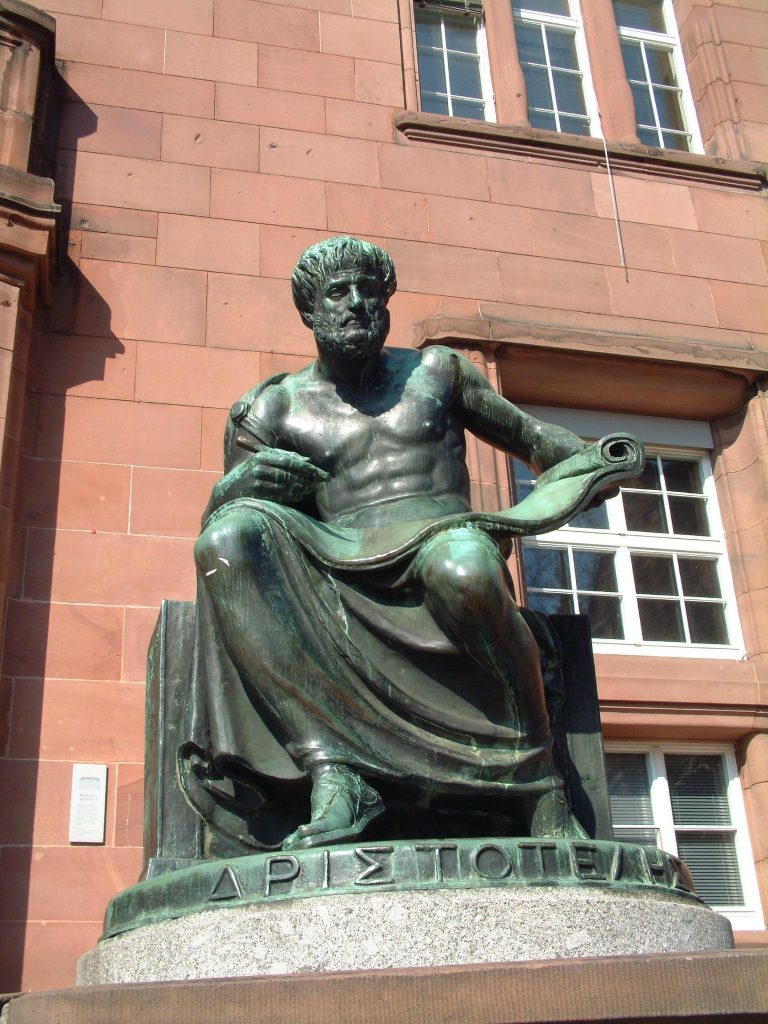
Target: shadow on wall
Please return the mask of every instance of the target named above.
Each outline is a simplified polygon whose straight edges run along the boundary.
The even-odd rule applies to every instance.
[[[51,976],[54,985],[56,951],[66,940],[55,927],[57,892],[68,885],[67,877],[55,878],[55,863],[45,863],[48,850],[35,851],[32,846],[66,845],[67,835],[48,837],[43,813],[36,816],[37,797],[51,801],[45,761],[39,762],[44,686],[52,686],[67,673],[48,656],[52,635],[67,629],[66,617],[52,612],[51,602],[55,545],[68,393],[86,383],[104,380],[107,363],[126,350],[110,329],[110,309],[78,270],[79,232],[71,230],[72,190],[77,160],[77,140],[71,132],[72,118],[67,118],[69,127],[59,146],[66,145],[65,174],[57,173],[56,200],[62,205],[56,280],[50,309],[38,308],[29,355],[22,445],[14,520],[24,550],[9,597],[6,633],[3,647],[2,674],[6,688],[12,687],[8,729],[0,764],[4,778],[2,800],[6,805],[0,842],[0,992],[18,991],[22,986],[28,920],[48,922],[49,940],[39,936],[36,945],[44,951],[50,942]],[[97,117],[66,85],[62,99],[76,108],[80,139],[95,132]],[[87,303],[90,337],[82,338],[76,334],[77,313]],[[60,798],[68,804],[69,778],[59,776]],[[82,708],[72,707],[71,715],[81,714]],[[29,565],[34,561],[34,574],[30,579]],[[66,719],[57,728],[67,730]],[[76,620],[77,607],[69,611]],[[46,673],[54,680],[46,683]]]

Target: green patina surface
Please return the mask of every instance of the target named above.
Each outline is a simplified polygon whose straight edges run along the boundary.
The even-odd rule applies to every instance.
[[[201,863],[141,883],[120,893],[108,906],[103,939],[138,927],[215,908],[261,904],[291,899],[355,893],[415,890],[537,886],[590,887],[657,892],[698,902],[688,870],[678,859],[662,851],[629,843],[520,838],[486,838],[386,842],[254,855]]]

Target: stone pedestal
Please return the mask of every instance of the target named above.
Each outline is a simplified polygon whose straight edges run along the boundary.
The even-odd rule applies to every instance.
[[[723,950],[733,946],[729,922],[697,902],[667,893],[618,891],[584,887],[552,887],[455,889],[339,895],[207,911],[139,928],[102,942],[79,960],[78,984],[104,984],[339,971],[425,967],[635,954]]]
[[[419,967],[729,949],[733,946],[730,924],[695,898],[687,869],[675,857],[632,844],[584,840],[486,838],[397,842],[257,855],[226,861],[203,862],[150,879],[116,896],[107,911],[104,938],[80,960],[78,981],[84,985]]]

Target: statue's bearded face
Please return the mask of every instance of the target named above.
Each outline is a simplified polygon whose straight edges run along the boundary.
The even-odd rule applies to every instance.
[[[376,354],[383,346],[389,331],[390,318],[380,280],[372,268],[346,261],[336,271],[322,278],[317,285],[312,327],[320,351],[354,361],[365,360]]]

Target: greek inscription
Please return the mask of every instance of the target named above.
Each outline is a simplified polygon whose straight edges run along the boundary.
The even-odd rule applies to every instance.
[[[232,868],[227,865],[223,869],[217,879],[211,891],[209,898],[210,901],[217,901],[241,898],[242,894],[239,882]]]
[[[521,859],[521,873],[524,878],[541,878],[551,874],[555,875],[559,873],[557,861],[557,845],[549,843],[519,843],[518,847]]]
[[[327,849],[322,851],[322,889],[328,889],[330,884],[330,854]]]
[[[575,843],[570,845],[575,858],[576,873],[581,879],[596,880],[605,880],[606,876],[597,861],[599,854],[596,846],[589,844],[577,844]]]
[[[622,878],[624,870],[624,851],[622,845],[617,845],[612,859],[611,868],[611,880],[616,881]]]
[[[372,854],[391,854],[395,848],[391,846],[381,846],[377,847],[355,848],[355,855],[367,866],[354,880],[355,885],[371,886],[391,884],[395,882],[393,877],[387,877],[387,870],[388,865],[370,856]],[[381,873],[385,874],[383,878],[372,877]]]
[[[444,881],[444,867],[442,857],[442,852],[451,850],[457,851],[457,844],[442,844],[438,845],[426,844],[417,844],[414,849],[419,852],[431,852],[433,857],[434,873],[434,880],[440,882]]]
[[[648,869],[650,880],[655,884],[666,884],[667,880],[666,864],[659,851],[651,851],[644,849],[643,851]]]
[[[264,895],[268,897],[271,893],[271,886],[275,883],[281,883],[290,882],[294,880],[299,876],[300,870],[299,862],[296,857],[289,855],[271,857],[267,859],[265,867],[264,890]],[[275,874],[274,869],[280,865],[288,869]]]
[[[472,850],[470,858],[471,868],[481,877],[487,879],[499,879],[507,877],[512,869],[510,857],[504,849],[495,844],[485,844]]]

